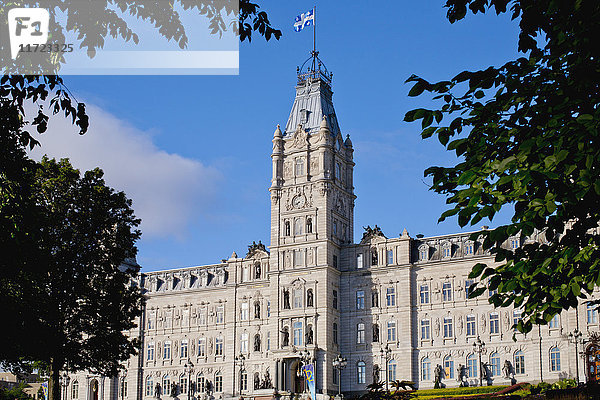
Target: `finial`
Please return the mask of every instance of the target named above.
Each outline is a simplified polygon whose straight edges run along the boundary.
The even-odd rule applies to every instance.
[[[346,139],[344,143],[347,147],[352,147],[352,143],[350,139],[350,136],[351,135],[347,134]]]
[[[275,133],[274,131],[274,137],[282,137],[282,132],[280,128],[280,126],[278,123],[277,126]]]
[[[321,120],[320,127],[322,129],[328,129],[328,127],[327,120],[325,115],[323,115],[322,122]]]

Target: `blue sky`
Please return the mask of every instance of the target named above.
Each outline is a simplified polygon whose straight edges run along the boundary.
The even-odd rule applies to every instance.
[[[240,46],[240,76],[66,76],[65,82],[78,99],[87,103],[92,114],[90,138],[58,135],[63,126],[57,122],[44,139],[42,150],[56,157],[68,155],[79,168],[90,168],[95,163],[106,170],[108,183],[133,195],[134,205],[144,219],[138,259],[145,271],[217,262],[233,253],[244,254],[249,243],[260,240],[268,243],[270,222],[268,188],[271,176],[271,140],[276,124],[285,125],[293,101],[296,67],[307,58],[312,47],[312,27],[298,33],[293,31],[294,16],[313,7],[313,1],[259,1],[275,25],[285,33],[280,41],[266,42],[258,37]],[[360,1],[318,1],[317,6],[317,39],[320,56],[334,75],[334,104],[343,134],[350,134],[355,148],[356,240],[362,235],[362,226],[378,224],[388,237],[398,236],[405,227],[412,236],[422,233],[428,236],[460,231],[455,219],[440,224],[436,221],[445,207],[445,198],[428,190],[422,171],[430,165],[449,165],[455,159],[435,140],[421,141],[419,125],[402,122],[405,112],[415,107],[432,107],[429,97],[408,98],[409,85],[403,82],[414,73],[432,81],[446,79],[463,70],[499,65],[517,56],[517,25],[506,15],[471,16],[453,26],[446,21],[443,1],[402,1],[371,3]],[[78,143],[85,140],[92,144],[81,147]]]

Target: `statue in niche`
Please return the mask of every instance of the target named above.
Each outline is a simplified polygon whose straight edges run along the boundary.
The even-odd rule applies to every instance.
[[[158,399],[161,395],[161,388],[160,383],[157,382],[154,388],[154,397]]]
[[[273,388],[272,382],[270,376],[270,374],[268,368],[265,372],[265,374],[263,379],[261,383],[261,388],[264,389],[269,389]]]
[[[376,363],[373,367],[373,383],[379,383],[380,379],[380,370],[378,365]]]
[[[261,348],[261,339],[259,334],[256,334],[254,338],[254,351],[256,352],[260,352]]]
[[[261,315],[260,304],[257,300],[257,302],[255,302],[254,313],[254,318],[256,319],[260,319]]]
[[[312,325],[308,325],[307,327],[306,340],[306,344],[313,344],[313,334]]]
[[[261,267],[260,263],[256,263],[255,268],[255,279],[260,279],[261,277]]]
[[[284,347],[289,346],[289,331],[287,327],[284,327],[282,331],[282,346]]]
[[[307,292],[307,307],[313,307],[314,305],[314,296],[313,291],[312,289],[308,289]]]
[[[373,323],[373,342],[379,342],[379,326],[376,322],[374,325]]]
[[[290,309],[290,294],[288,289],[284,289],[283,292],[283,305],[284,309]]]
[[[257,371],[254,375],[254,390],[257,390],[261,388],[260,376],[258,372]]]

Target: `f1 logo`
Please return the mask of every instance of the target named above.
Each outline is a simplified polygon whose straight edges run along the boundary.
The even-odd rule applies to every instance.
[[[49,30],[49,14],[48,10],[39,8],[14,8],[8,11],[8,22],[10,33],[11,53],[13,60],[16,60],[19,52],[24,46],[31,45],[43,45],[47,43]]]

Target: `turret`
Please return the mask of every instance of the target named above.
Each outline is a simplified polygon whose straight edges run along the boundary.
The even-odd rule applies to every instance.
[[[279,123],[274,133],[273,141],[273,149],[272,158],[273,168],[272,183],[271,187],[278,187],[282,185],[283,179],[283,156],[284,150],[283,135]]]

